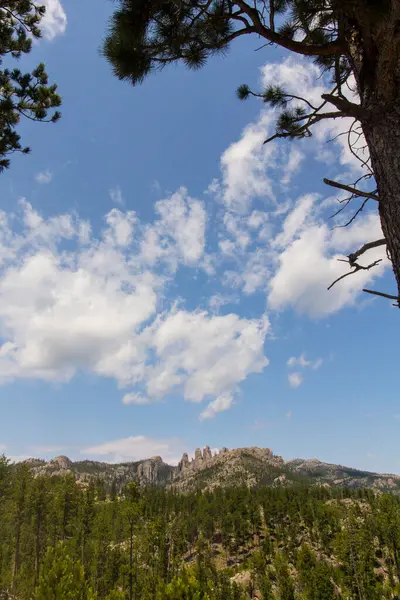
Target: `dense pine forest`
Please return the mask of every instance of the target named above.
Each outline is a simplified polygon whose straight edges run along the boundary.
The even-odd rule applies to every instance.
[[[115,483],[107,487],[100,479],[85,486],[76,482],[74,476],[34,477],[27,463],[12,465],[3,456],[0,460],[0,590],[17,599],[56,600],[152,600],[156,599],[215,600],[273,599],[286,600],[327,600],[336,598],[370,600],[395,597],[399,589],[400,567],[400,499],[396,496],[365,490],[353,490],[298,486],[293,487],[217,488],[212,492],[181,493],[155,488],[139,488],[133,481],[120,490]]]

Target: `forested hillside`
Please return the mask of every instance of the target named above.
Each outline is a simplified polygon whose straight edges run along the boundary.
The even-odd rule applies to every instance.
[[[370,600],[393,597],[397,590],[400,574],[400,500],[396,496],[365,490],[332,489],[302,486],[281,488],[260,487],[218,488],[212,492],[194,492],[183,494],[177,491],[149,487],[140,489],[132,482],[119,493],[114,485],[109,494],[101,480],[93,481],[87,487],[77,484],[73,475],[61,476],[34,476],[26,464],[10,465],[3,456],[0,462],[0,590],[7,590],[20,600],[79,599],[86,600],[161,599],[212,600],[277,599],[282,600],[353,599]]]

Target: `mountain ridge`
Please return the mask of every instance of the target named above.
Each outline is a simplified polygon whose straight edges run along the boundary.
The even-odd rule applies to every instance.
[[[103,480],[107,486],[113,485],[120,488],[129,481],[136,481],[141,485],[147,485],[172,488],[183,491],[198,489],[210,491],[217,487],[235,487],[241,485],[252,486],[263,485],[276,487],[300,484],[333,487],[368,488],[380,491],[389,491],[400,494],[400,475],[376,473],[321,461],[317,459],[308,459],[296,458],[285,461],[282,457],[274,454],[270,448],[249,447],[229,449],[225,447],[213,454],[208,445],[202,450],[197,447],[193,459],[189,459],[188,454],[184,453],[178,464],[174,466],[163,461],[162,457],[157,456],[137,461],[114,463],[87,460],[72,461],[66,456],[59,456],[47,461],[33,458],[25,460],[36,476],[47,475],[51,476],[73,474],[82,485],[88,485],[92,479]]]

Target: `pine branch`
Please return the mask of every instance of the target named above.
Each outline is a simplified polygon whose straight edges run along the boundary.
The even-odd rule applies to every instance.
[[[381,238],[381,239],[371,242],[364,244],[360,249],[353,253],[349,255],[348,256],[349,262],[352,267],[353,265],[360,256],[369,250],[373,248],[379,247],[387,244],[387,242],[385,238]]]
[[[343,97],[337,96],[333,94],[322,94],[321,97],[328,102],[332,104],[339,110],[346,113],[350,116],[360,119],[366,116],[365,111],[358,105],[349,101]]]
[[[299,54],[306,56],[331,56],[343,54],[347,52],[347,45],[345,41],[338,39],[334,41],[322,44],[306,44],[302,42],[295,41],[272,30],[271,28],[265,27],[261,20],[257,9],[250,6],[242,0],[236,0],[237,5],[250,17],[259,35],[263,37],[269,41],[293,52]]]
[[[347,191],[357,196],[368,198],[379,202],[379,197],[376,195],[371,193],[365,192],[356,188],[325,178],[324,177],[323,182],[329,186]]]
[[[378,296],[383,297],[388,299],[397,301],[397,304],[394,306],[400,306],[400,298],[396,296],[372,290],[366,289],[361,290],[366,293]]]
[[[263,144],[268,143],[278,138],[311,137],[310,127],[323,120],[330,119],[334,119],[345,116],[347,116],[340,112],[331,112],[333,113],[312,114],[294,118],[292,123],[296,123],[300,121],[308,118],[309,121],[294,131],[282,132],[278,132],[269,138],[264,141]]]
[[[378,265],[382,260],[383,259],[379,259],[367,266],[363,266],[356,263],[352,265],[353,270],[347,273],[346,273],[335,280],[327,289],[328,291],[337,283],[347,277],[356,273],[361,270],[369,270],[374,267]],[[350,261],[346,261],[342,259],[337,259],[341,262],[345,262],[349,264],[350,264]]]

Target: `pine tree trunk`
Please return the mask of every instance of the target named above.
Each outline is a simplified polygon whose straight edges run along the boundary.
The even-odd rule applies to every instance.
[[[19,571],[20,559],[20,547],[21,529],[21,525],[18,519],[16,527],[16,532],[15,547],[14,558],[12,578],[12,590],[15,591],[16,579]]]
[[[133,600],[133,522],[131,522],[130,525],[130,536],[129,557],[129,600]]]
[[[372,165],[380,199],[379,208],[382,230],[387,242],[387,246],[397,284],[397,291],[392,294],[400,296],[400,105],[395,106],[381,117],[377,123],[366,123],[363,127],[370,151]]]
[[[342,9],[340,27],[345,33],[349,49],[350,59],[357,84],[361,107],[366,115],[360,119],[369,149],[379,197],[379,211],[383,233],[387,243],[388,254],[391,260],[398,289],[389,293],[400,298],[400,25],[400,2],[396,0],[380,0],[376,3],[372,3],[368,0],[354,0],[341,3]]]
[[[39,581],[40,569],[40,561],[41,539],[41,532],[42,514],[40,506],[36,516],[36,525],[35,548],[35,586],[37,586]]]

